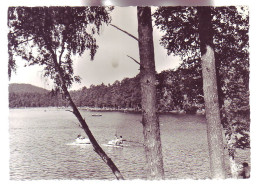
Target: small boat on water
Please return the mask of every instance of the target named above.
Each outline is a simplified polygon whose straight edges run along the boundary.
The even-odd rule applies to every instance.
[[[124,147],[123,142],[122,142],[117,139],[109,141],[106,145],[105,143],[105,146],[118,147]]]
[[[91,144],[90,140],[89,139],[84,137],[80,135],[78,135],[78,136],[75,140],[76,143],[79,144]]]
[[[92,116],[102,116],[102,114],[92,114]]]

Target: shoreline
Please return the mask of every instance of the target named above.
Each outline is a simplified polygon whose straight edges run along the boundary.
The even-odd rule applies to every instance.
[[[102,108],[94,107],[87,107],[83,106],[85,107],[78,107],[79,110],[84,110],[94,112],[117,112],[128,113],[141,114],[141,109],[127,108],[121,108],[119,109],[106,107]],[[157,112],[161,115],[165,115],[169,114],[174,115],[205,115],[205,110],[199,111],[193,114],[187,113],[183,110],[177,111],[179,110],[173,110],[171,111],[159,111]],[[42,108],[59,109],[70,109],[70,107],[61,106],[63,107],[56,107],[50,106],[48,107],[22,107],[10,108],[9,106],[9,109],[25,109],[32,108],[30,109],[37,108]]]
[[[77,107],[81,110],[86,110],[96,112],[116,112],[133,113],[140,113],[141,115],[141,109],[135,110],[137,109],[131,108],[123,108],[119,109],[104,107],[106,108],[89,107]],[[158,111],[159,114],[174,114],[178,115],[182,114],[193,115],[205,115],[205,110],[196,112],[197,113],[191,114],[187,113],[183,110],[177,111],[178,110],[174,110],[170,111]]]

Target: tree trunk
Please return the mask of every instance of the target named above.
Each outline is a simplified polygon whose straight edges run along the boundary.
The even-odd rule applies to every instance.
[[[164,179],[164,173],[162,151],[160,133],[159,119],[158,115],[156,111],[156,78],[154,54],[153,37],[153,33],[151,15],[151,11],[150,7],[137,7],[138,27],[139,44],[140,66],[140,71],[141,77],[140,81],[141,85],[142,113],[142,121],[143,127],[144,143],[146,158],[146,163],[147,173],[148,179]]]
[[[72,107],[74,115],[76,116],[82,126],[82,127],[87,135],[94,149],[94,150],[101,158],[110,168],[118,180],[122,180],[124,179],[121,173],[114,163],[113,162],[106,154],[97,142],[93,135],[88,127],[88,126],[78,110],[71,97],[68,91],[67,92],[67,88],[63,88],[63,90],[65,93],[65,94],[69,101],[71,107]]]
[[[220,114],[217,86],[216,70],[215,65],[215,59],[213,45],[212,27],[211,22],[211,18],[210,7],[198,7],[199,23],[199,31],[201,54],[202,68],[203,84],[203,88],[205,105],[207,124],[207,134],[210,158],[210,162],[211,178],[226,178],[225,170],[224,155],[223,132],[221,123]]]
[[[122,175],[119,170],[113,162],[106,154],[97,142],[89,128],[87,124],[81,115],[71,97],[64,80],[63,76],[63,72],[58,62],[55,54],[50,46],[51,45],[47,45],[47,49],[51,52],[53,61],[55,66],[56,71],[58,74],[61,82],[61,86],[65,96],[68,101],[70,105],[73,110],[73,113],[76,117],[77,118],[88,137],[94,149],[94,150],[101,158],[110,168],[118,180],[122,180],[124,179]]]

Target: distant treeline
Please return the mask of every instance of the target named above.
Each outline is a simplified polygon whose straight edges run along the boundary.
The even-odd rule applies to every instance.
[[[202,93],[202,81],[201,76],[195,75],[195,70],[185,69],[180,68],[176,71],[170,70],[157,74],[157,90],[158,110],[163,112],[175,110],[180,111],[184,111],[188,113],[194,113],[198,110],[204,109]],[[103,84],[95,86],[91,85],[89,88],[85,87],[76,91],[71,91],[71,95],[75,103],[79,107],[93,107],[100,108],[123,109],[133,109],[137,111],[141,109],[141,99],[140,74],[133,78],[126,78],[121,81],[115,81],[111,86],[110,84],[106,85]],[[20,107],[44,107],[53,106],[55,107],[68,106],[68,103],[64,100],[61,94],[55,95],[51,92],[45,93],[39,93],[31,92],[19,93],[9,92],[9,108]]]
[[[28,92],[21,93],[9,92],[9,106],[10,108],[27,107],[56,107],[67,106],[66,102],[63,100],[61,95],[54,95],[50,93],[46,93]]]

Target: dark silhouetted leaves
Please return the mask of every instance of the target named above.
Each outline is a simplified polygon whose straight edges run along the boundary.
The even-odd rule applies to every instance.
[[[249,39],[248,35],[249,25],[249,20],[248,7],[244,6],[232,6],[228,7],[212,7],[212,14],[213,40],[216,56],[216,66],[217,70],[219,95],[221,110],[222,122],[227,134],[237,134],[235,143],[236,147],[249,147],[249,133],[250,119],[249,96]],[[165,33],[161,39],[161,44],[167,49],[168,53],[181,56],[183,60],[181,68],[185,67],[195,70],[191,75],[198,77],[201,77],[200,68],[193,68],[197,63],[200,67],[200,42],[198,36],[198,17],[196,7],[159,7],[153,15],[155,19],[155,25]]]
[[[15,60],[18,55],[27,62],[27,65],[32,65],[37,64],[43,66],[44,72],[44,76],[47,76],[54,80],[54,82],[57,87],[61,87],[61,81],[58,75],[57,68],[61,69],[67,87],[70,87],[73,81],[80,82],[80,76],[73,77],[74,73],[72,63],[73,65],[72,56],[77,55],[81,56],[88,49],[92,61],[98,48],[93,33],[99,33],[102,24],[109,23],[110,21],[109,12],[113,9],[108,7],[10,7],[8,11],[8,27],[9,25],[8,44],[9,62],[8,66],[9,78],[13,69],[14,71],[16,66]],[[58,64],[54,65],[56,60]]]

